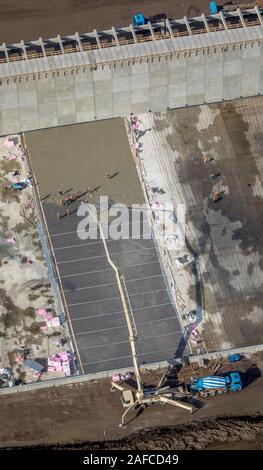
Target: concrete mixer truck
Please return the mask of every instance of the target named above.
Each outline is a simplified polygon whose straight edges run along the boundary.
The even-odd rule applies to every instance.
[[[223,394],[223,393],[239,391],[242,389],[242,382],[241,377],[239,372],[232,372],[232,371],[228,373],[221,376],[212,376],[197,378],[192,379],[192,384],[190,385],[190,389],[191,393],[200,395],[204,397],[213,396],[217,394]]]

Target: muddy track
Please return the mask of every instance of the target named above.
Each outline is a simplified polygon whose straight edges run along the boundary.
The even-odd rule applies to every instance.
[[[57,450],[65,449],[66,450],[125,450],[190,450],[213,449],[263,449],[263,415],[248,417],[249,416],[229,417],[208,420],[196,421],[191,424],[173,427],[165,427],[153,429],[146,429],[140,432],[134,433],[129,437],[124,439],[101,442],[78,442],[66,445],[38,446],[37,448]],[[36,447],[32,445],[32,449]]]

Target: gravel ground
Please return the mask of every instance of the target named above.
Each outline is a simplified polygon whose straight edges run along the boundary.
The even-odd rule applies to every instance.
[[[44,332],[40,328],[45,325],[42,317],[36,311],[41,308],[49,309],[51,317],[56,315],[51,287],[36,224],[38,223],[32,189],[30,185],[21,191],[7,190],[5,186],[27,177],[27,170],[23,154],[19,150],[19,136],[13,136],[17,145],[13,149],[8,149],[4,138],[0,139],[0,173],[1,177],[0,194],[0,247],[1,251],[0,264],[0,369],[10,368],[12,372],[12,382],[27,383],[37,380],[31,369],[25,368],[22,361],[17,361],[17,353],[28,349],[27,358],[31,359],[40,358],[44,363],[49,355],[60,352],[61,347],[56,346],[59,339],[65,336],[63,327],[51,328]],[[0,373],[0,387],[7,385],[4,376]],[[14,176],[15,171],[19,172],[19,176]]]

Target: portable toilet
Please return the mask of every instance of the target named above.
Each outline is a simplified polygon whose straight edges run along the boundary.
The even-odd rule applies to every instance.
[[[210,12],[211,14],[215,14],[219,11],[218,10],[216,2],[210,2]]]
[[[145,24],[145,19],[144,14],[140,13],[138,13],[134,15],[133,20],[134,26],[140,26]]]

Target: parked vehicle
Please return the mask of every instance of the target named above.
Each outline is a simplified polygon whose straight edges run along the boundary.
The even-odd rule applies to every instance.
[[[236,372],[230,372],[222,376],[211,376],[198,378],[194,378],[190,387],[191,392],[198,394],[204,397],[211,396],[224,393],[240,391],[242,388],[242,382],[241,377],[239,372],[235,371]]]
[[[133,19],[133,23],[135,27],[145,25],[146,23],[145,17],[143,13],[138,13],[134,15]]]
[[[237,354],[232,354],[228,356],[228,360],[231,362],[235,362],[239,361],[244,358],[243,354],[235,353]]]

